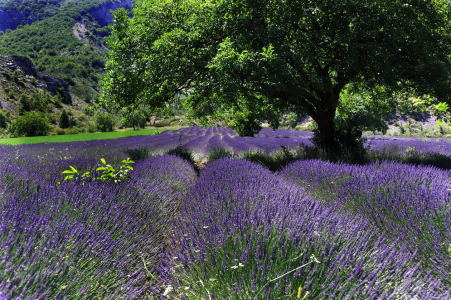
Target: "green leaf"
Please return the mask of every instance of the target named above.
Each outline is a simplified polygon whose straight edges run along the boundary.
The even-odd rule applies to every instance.
[[[70,170],[66,170],[61,173],[63,174],[73,174],[74,172]]]
[[[104,158],[101,158],[101,162],[106,165],[106,162]]]
[[[103,170],[107,170],[107,168],[105,167],[99,167],[95,170],[98,171]]]
[[[75,176],[73,175],[68,175],[63,179],[66,180],[71,179]]]
[[[78,174],[78,172],[74,167],[70,166],[69,166],[73,171],[73,172]]]

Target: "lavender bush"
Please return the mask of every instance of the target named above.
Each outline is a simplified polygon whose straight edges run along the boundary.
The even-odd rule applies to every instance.
[[[38,171],[42,174],[46,171],[46,165],[30,161],[31,173],[25,168],[12,169],[11,165],[1,165],[0,174],[12,170],[16,171],[15,179],[19,179],[25,174],[31,182],[38,182],[36,190],[14,187],[15,180],[2,181],[3,195],[1,199],[0,222],[0,288],[8,299],[133,299],[149,292],[157,286],[146,270],[156,274],[161,255],[164,251],[166,237],[180,199],[187,187],[194,182],[195,173],[186,162],[177,157],[165,155],[149,158],[136,167],[130,178],[120,183],[96,181],[84,185],[80,182],[56,184],[57,178],[52,181],[45,179],[39,182]],[[73,160],[63,161],[64,165],[77,162]]]
[[[410,249],[410,253],[417,253],[423,267],[431,271],[444,281],[450,284],[451,257],[448,252],[451,241],[451,218],[450,211],[451,193],[448,189],[451,184],[451,171],[444,171],[431,167],[421,167],[391,162],[378,162],[365,166],[355,166],[344,164],[335,164],[318,161],[299,161],[288,166],[279,174],[288,179],[308,189],[330,203],[340,203],[356,216],[363,216],[375,226],[384,231],[394,240],[403,241]]]
[[[397,240],[393,241],[386,233],[375,226],[366,218],[345,213],[340,204],[323,205],[301,189],[297,188],[260,166],[243,160],[222,159],[210,164],[187,195],[181,210],[183,217],[178,220],[176,233],[173,238],[178,250],[167,257],[165,270],[176,293],[182,298],[191,299],[276,299],[295,297],[301,287],[313,299],[396,299],[400,297],[447,299],[450,293],[444,284],[416,261],[416,253],[411,251],[408,245]],[[319,263],[312,262],[312,255],[318,259]]]
[[[404,160],[422,158],[419,163],[439,158],[446,162],[450,153],[447,139],[406,140],[369,135],[370,157],[379,161],[361,166],[302,159],[302,142],[308,146],[311,133],[282,130],[262,130],[256,138],[241,138],[232,129],[189,127],[156,135],[60,144],[42,144],[0,147],[0,299],[241,299],[450,299],[451,239],[450,193],[451,173],[437,168],[381,161],[386,158]],[[115,169],[135,151],[139,158],[121,182],[94,180],[82,181],[75,175],[72,182],[65,181],[62,172],[72,166],[81,174],[91,172],[92,178],[101,177],[102,170],[96,172],[102,158]],[[173,155],[163,154],[179,146],[198,153],[196,159],[208,158],[210,162],[198,175],[189,162]],[[256,163],[229,157],[256,158]],[[281,169],[287,158],[298,160]]]

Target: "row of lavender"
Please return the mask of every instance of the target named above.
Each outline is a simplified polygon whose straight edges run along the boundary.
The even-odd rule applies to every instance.
[[[186,299],[247,299],[259,296],[269,299],[299,295],[317,299],[391,299],[399,297],[425,299],[450,299],[446,272],[449,262],[442,254],[440,264],[429,268],[418,257],[419,250],[406,239],[397,237],[374,221],[377,216],[363,210],[356,215],[345,211],[346,206],[339,201],[327,205],[289,182],[304,179],[311,185],[323,183],[326,178],[340,182],[332,174],[367,179],[377,170],[382,170],[387,178],[398,165],[381,166],[345,173],[349,166],[306,161],[288,167],[280,174],[274,174],[260,166],[243,160],[221,160],[211,163],[196,182],[194,173],[188,164],[175,157],[163,155],[138,162],[131,179],[121,185],[103,183],[96,181],[84,185],[80,182],[55,187],[44,185],[34,193],[16,187],[10,190],[2,183],[4,198],[2,202],[0,236],[2,260],[0,270],[4,276],[0,287],[9,299],[76,299],[91,298],[114,299],[136,299],[156,284],[150,275],[162,258],[165,263],[161,266],[160,275],[174,289],[172,293],[184,294]],[[429,168],[420,177],[416,168],[399,165],[400,169],[407,179],[406,183],[395,181],[394,188],[421,186],[432,191],[441,183],[449,182],[448,173]],[[401,215],[425,215],[430,217],[440,212],[445,216],[443,235],[449,227],[449,218],[442,212],[448,200],[446,193],[431,193],[426,204],[416,209],[415,198],[410,195],[412,210],[400,210]],[[165,249],[164,237],[171,233],[161,228],[175,223],[172,233],[173,247]],[[382,189],[393,179],[379,180],[373,179],[373,190]],[[379,207],[375,202],[374,211],[386,209],[383,205]],[[440,177],[435,181],[429,179],[432,174]],[[3,164],[0,174],[7,175],[4,170]]]
[[[310,161],[299,162],[288,167],[279,174],[273,174],[261,167],[241,160],[224,160],[211,163],[198,180],[190,166],[178,158],[166,155],[153,157],[136,163],[130,179],[120,184],[96,181],[56,184],[63,179],[61,172],[72,165],[81,172],[93,170],[101,157],[114,164],[126,157],[121,149],[142,146],[167,149],[177,146],[181,133],[183,138],[196,140],[199,128],[189,128],[179,132],[170,132],[155,136],[63,144],[0,147],[0,202],[0,274],[7,274],[0,279],[0,287],[9,299],[64,299],[100,298],[105,299],[134,299],[156,284],[151,274],[166,252],[161,277],[189,299],[211,297],[218,299],[247,299],[257,294],[274,299],[289,294],[321,299],[387,299],[401,295],[421,299],[449,299],[449,259],[446,255],[449,238],[449,173],[431,168],[417,168],[391,163],[361,168]],[[326,204],[307,195],[302,189],[320,190],[340,200]],[[166,248],[171,223],[175,223],[174,247]],[[202,136],[219,136],[221,129],[206,129]],[[272,280],[310,261],[308,265],[276,280]],[[290,141],[282,136],[272,136],[276,140]],[[301,183],[303,188],[293,186]]]
[[[60,154],[70,148],[66,144],[53,145],[49,155],[44,154],[42,145],[35,147],[42,151],[33,156],[29,146],[23,146],[23,155],[20,147],[0,147],[2,159],[0,167],[0,291],[6,299],[135,299],[154,287],[150,274],[155,272],[164,251],[167,229],[175,216],[180,200],[188,187],[194,183],[196,174],[188,163],[177,157],[166,155],[153,157],[136,163],[129,179],[119,184],[102,180],[65,182],[60,171],[73,165],[80,169],[94,163],[101,157],[76,157],[74,152],[69,153],[69,159],[62,159],[52,152]],[[119,154],[113,151],[113,155],[105,155],[106,159],[112,159]],[[95,148],[100,153],[107,148]]]
[[[449,265],[451,261],[442,243],[449,242],[451,220],[446,208],[449,198],[448,192],[433,192],[440,184],[449,184],[451,174],[433,169],[423,169],[397,164],[381,164],[372,166],[359,172],[347,172],[353,167],[325,163],[318,161],[301,161],[288,167],[277,175],[260,166],[244,160],[223,159],[210,163],[185,198],[181,218],[177,222],[174,242],[179,248],[167,257],[165,270],[168,281],[179,295],[187,299],[375,299],[450,299]],[[336,180],[341,175],[347,183],[341,191],[340,201],[326,202],[312,197],[304,188],[296,186],[299,181],[307,182],[310,186]],[[344,204],[346,196],[358,206],[362,200],[361,210],[353,212]],[[371,184],[353,185],[354,177],[369,180]],[[386,192],[386,198],[375,199],[371,196],[375,191]],[[393,173],[397,167],[406,177],[406,184]],[[382,225],[383,212],[394,214]],[[441,217],[443,228],[439,227],[432,216]],[[352,186],[352,192],[363,194],[351,199],[348,191]],[[412,195],[407,195],[404,189],[412,188]],[[410,227],[404,228],[404,220],[410,221]],[[393,186],[387,188],[387,182],[393,182]],[[416,233],[419,240],[411,240]],[[325,191],[337,193],[333,188]],[[429,257],[424,256],[427,251],[431,251]],[[394,226],[388,229],[381,225]],[[429,225],[431,232],[425,232]]]
[[[451,285],[451,172],[425,166],[414,166],[392,162],[376,162],[370,165],[361,166],[342,164],[333,164],[315,160],[308,160],[295,162],[282,170],[279,175],[313,193],[318,195],[330,204],[344,206],[347,211],[364,217],[375,227],[386,232],[400,247],[407,247],[410,253],[415,253],[416,261],[447,284]]]
[[[179,145],[194,150],[200,157],[205,156],[208,151],[217,147],[223,147],[238,155],[248,151],[262,151],[268,153],[280,150],[282,145],[290,148],[297,147],[302,143],[308,146],[312,145],[310,139],[313,133],[298,131],[262,129],[256,137],[239,137],[231,128],[211,127],[206,128],[196,127],[188,127],[173,131],[166,131],[157,135],[128,137],[112,140],[98,140],[67,143],[62,148],[56,144],[40,144],[8,148],[20,158],[24,155],[30,154],[35,157],[41,155],[39,159],[44,160],[50,157],[58,157],[62,159],[75,156],[80,157],[89,157],[108,154],[113,157],[122,157],[123,149],[146,147],[157,153],[162,153]],[[432,152],[451,155],[449,139],[432,139],[378,136],[368,136],[368,146],[374,151],[389,151],[403,154],[407,151]]]

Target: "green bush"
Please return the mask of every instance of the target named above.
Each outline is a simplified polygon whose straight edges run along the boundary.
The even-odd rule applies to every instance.
[[[171,118],[171,119],[167,119],[159,121],[160,122],[156,122],[152,125],[155,127],[166,127],[171,126],[171,123],[177,119]]]
[[[28,137],[35,136],[44,136],[48,135],[51,130],[51,127],[49,123],[48,119],[35,112],[26,112],[22,115],[19,115],[14,121],[15,134],[18,136],[24,136]]]
[[[297,124],[298,116],[295,112],[290,112],[286,117],[281,119],[280,124],[284,127],[295,128]]]
[[[229,158],[233,157],[233,153],[228,149],[224,147],[216,147],[209,150],[207,156],[207,161],[210,162],[214,161],[215,160],[225,158]]]
[[[111,115],[108,113],[100,113],[96,115],[96,120],[95,120],[97,128],[101,131],[104,132],[113,131],[113,128],[115,124],[115,122]]]
[[[60,128],[56,128],[55,132],[57,136],[58,135],[65,135],[66,133],[64,129]]]
[[[121,127],[125,128],[128,127],[133,127],[134,131],[140,128],[145,128],[146,122],[146,118],[143,112],[141,111],[137,111],[135,110],[124,115],[121,121]]]
[[[70,127],[70,123],[69,116],[65,110],[64,109],[60,117],[59,122],[59,126],[64,129],[64,128],[68,128]]]
[[[87,131],[90,133],[94,133],[98,130],[97,129],[95,125],[90,125],[87,127]]]
[[[136,148],[128,148],[123,150],[123,151],[132,161],[136,161],[150,157],[152,154],[150,149],[144,146]]]
[[[0,113],[0,128],[2,128],[6,129],[7,124],[6,121],[6,117],[1,111]]]

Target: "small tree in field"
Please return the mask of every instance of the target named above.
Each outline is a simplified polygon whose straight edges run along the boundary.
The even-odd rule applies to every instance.
[[[39,136],[46,136],[51,131],[51,127],[47,118],[37,113],[33,112],[25,112],[23,115],[19,115],[14,121],[15,134],[18,136],[24,136],[28,137]]]
[[[115,11],[108,47],[106,69],[100,102],[107,107],[136,107],[141,104],[147,104],[154,109],[166,109],[179,93],[188,92],[187,105],[191,116],[200,120],[204,124],[234,113],[243,121],[241,132],[252,135],[259,130],[259,120],[287,110],[311,116],[318,126],[315,139],[320,147],[336,150],[342,148],[340,134],[334,120],[343,89],[351,84],[366,92],[382,85],[390,93],[413,88],[418,95],[429,94],[441,101],[451,103],[451,40],[451,12],[446,0],[393,0],[373,1],[361,0],[339,1],[334,0],[290,1],[279,0],[269,1],[239,0],[209,1],[194,0],[176,1],[145,0],[136,2],[131,19],[125,9]],[[359,139],[362,132],[355,132],[353,139]]]
[[[70,121],[69,116],[65,110],[64,109],[61,115],[59,120],[59,124],[60,128],[69,128],[70,126]]]
[[[7,124],[6,120],[7,120],[6,116],[1,112],[0,113],[0,128],[6,128]]]
[[[146,122],[146,117],[142,111],[138,110],[133,110],[133,111],[125,113],[122,118],[122,126],[125,127],[133,127],[134,131],[140,128],[145,128]]]
[[[96,115],[96,120],[95,118],[96,125],[99,130],[103,132],[113,131],[113,128],[115,124],[115,122],[111,115],[108,113],[100,113]]]

